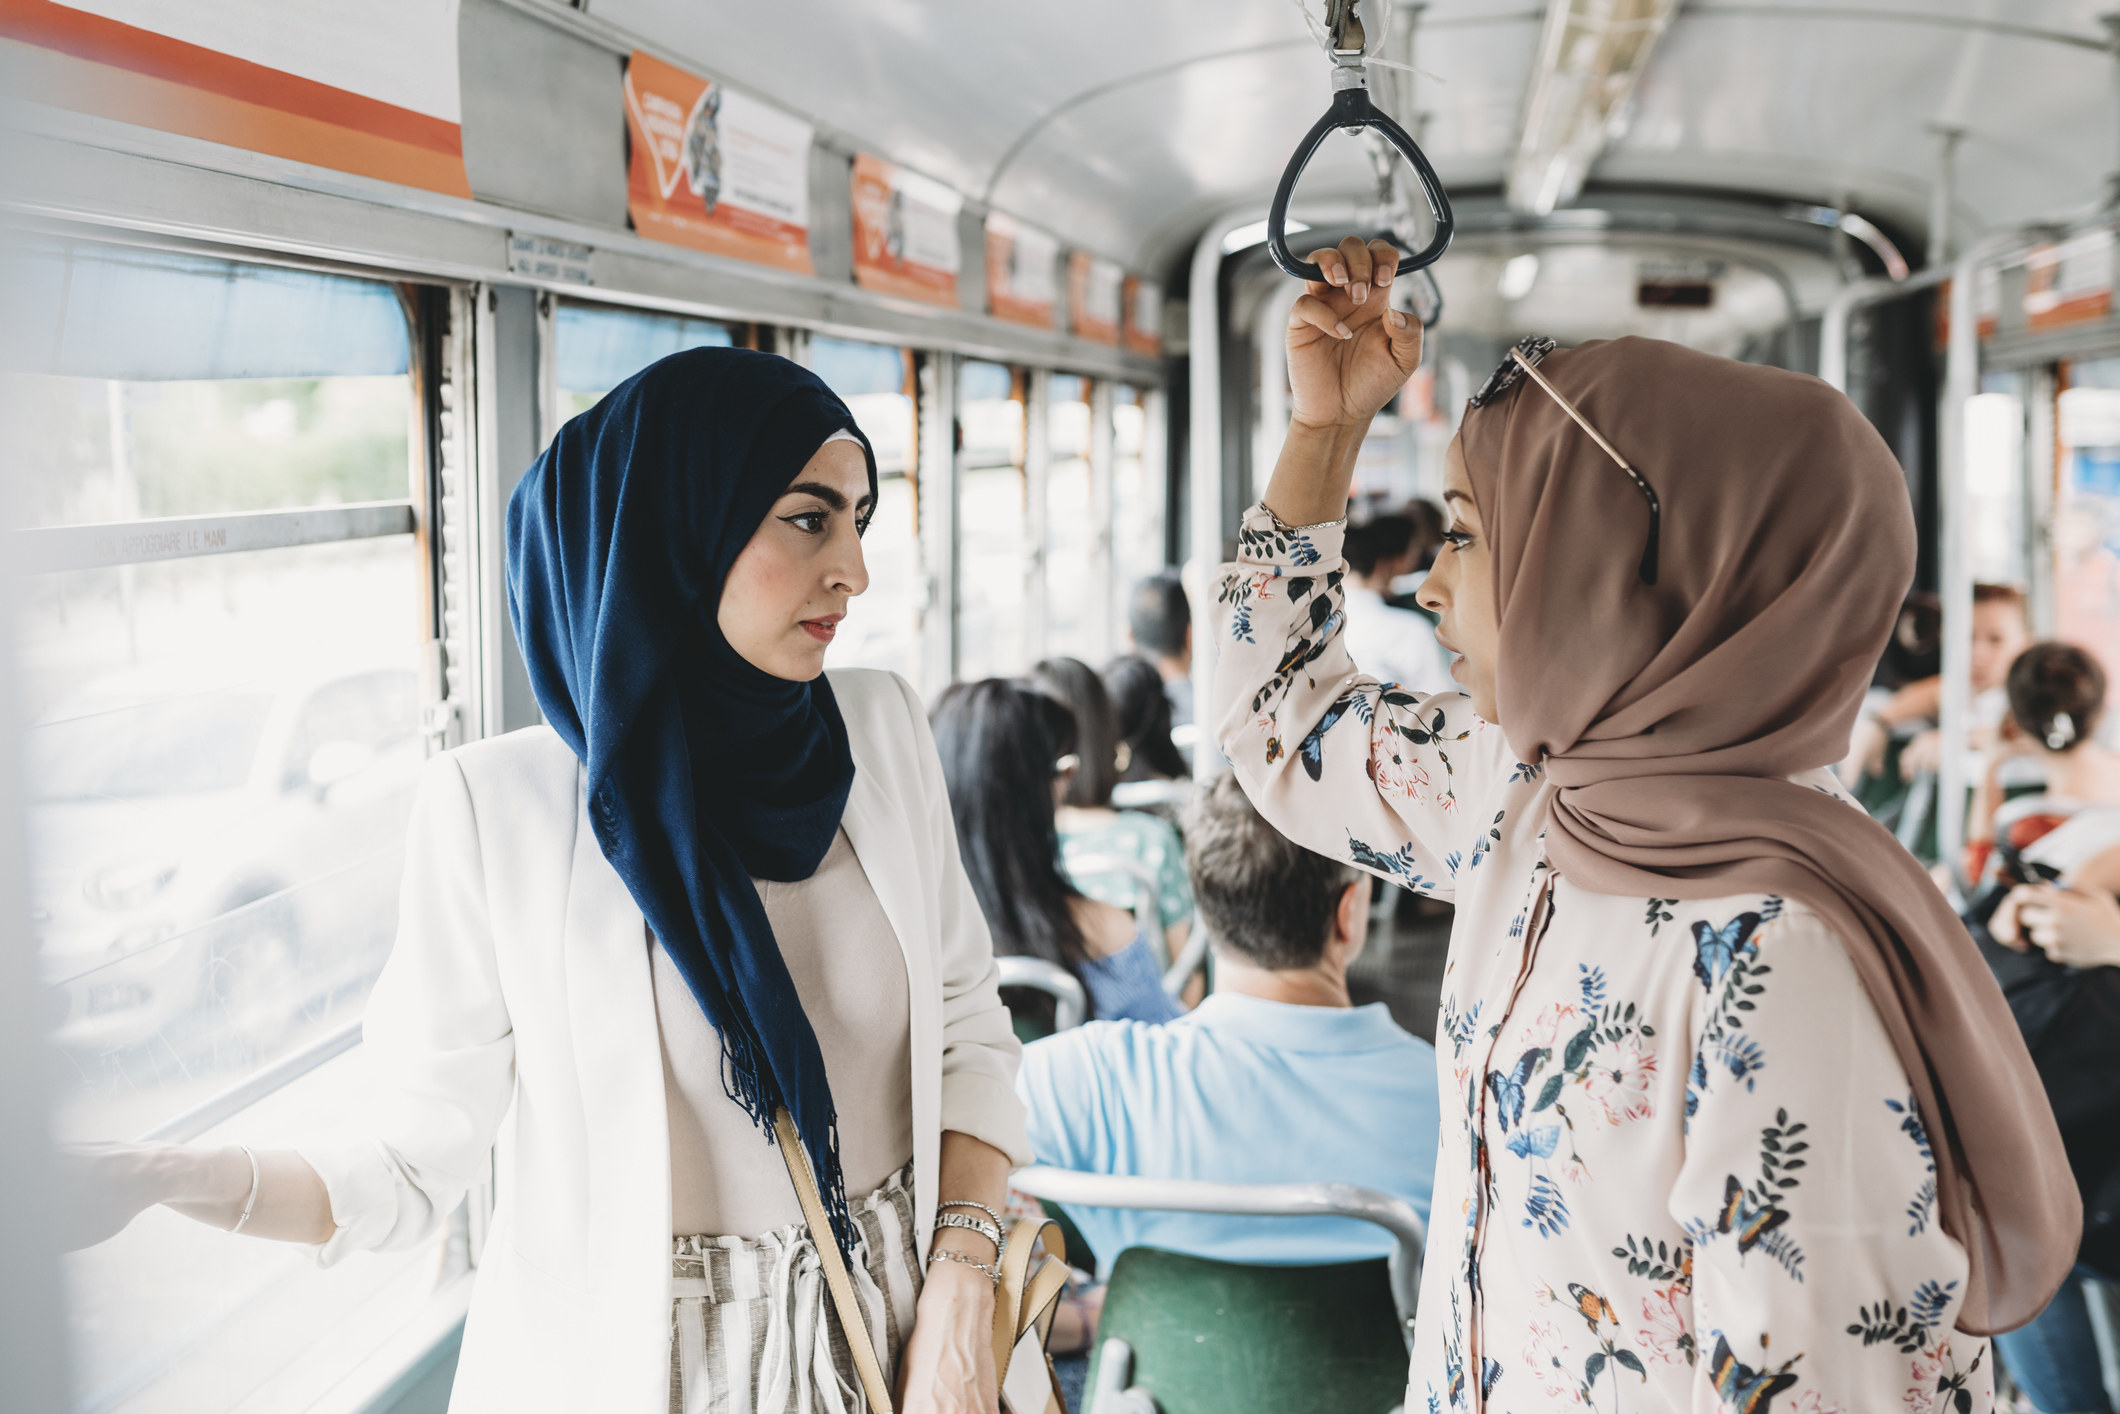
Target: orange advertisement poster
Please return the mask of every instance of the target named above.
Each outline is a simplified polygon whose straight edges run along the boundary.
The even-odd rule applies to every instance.
[[[1122,314],[1123,269],[1116,263],[1077,250],[1071,254],[1069,272],[1069,299],[1072,333],[1085,340],[1110,345],[1119,344]]]
[[[957,229],[962,198],[946,186],[866,153],[857,156],[852,172],[853,264],[857,284],[866,289],[946,305],[956,305],[962,252]]]
[[[808,164],[813,135],[811,125],[755,98],[635,51],[628,60],[624,89],[630,143],[628,207],[636,231],[648,238],[806,274],[813,270],[807,232]]]
[[[1127,276],[1123,285],[1124,334],[1123,341],[1129,351],[1152,357],[1161,354],[1162,303],[1160,285],[1139,276]]]
[[[985,235],[989,313],[999,319],[1040,328],[1053,328],[1058,288],[1058,241],[1053,237],[997,212],[986,219]]]
[[[2115,257],[2114,233],[2102,228],[2034,248],[2028,256],[2024,306],[2026,328],[2041,329],[2103,319],[2112,311]]]
[[[192,0],[129,0],[122,21],[102,12],[108,3],[0,0],[0,63],[13,77],[8,96],[376,179],[463,197],[472,196],[462,157],[455,9],[425,0],[374,0],[361,24],[348,25],[346,7],[331,0],[226,0],[207,6]]]

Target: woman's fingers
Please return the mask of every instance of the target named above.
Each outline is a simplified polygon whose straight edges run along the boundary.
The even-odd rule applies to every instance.
[[[1349,283],[1347,264],[1338,248],[1322,248],[1311,252],[1308,258],[1310,262],[1318,266],[1324,278],[1322,283],[1317,281],[1306,282],[1307,291],[1313,295],[1325,294],[1329,288],[1345,288]]]
[[[1325,299],[1315,294],[1305,294],[1297,299],[1291,308],[1288,327],[1292,331],[1308,328],[1314,328],[1328,337],[1344,340],[1352,337],[1352,332],[1340,316]]]
[[[1357,305],[1365,303],[1370,292],[1373,263],[1369,244],[1358,237],[1350,236],[1340,242],[1339,251],[1345,264],[1348,278],[1347,288],[1351,299]]]
[[[1368,248],[1372,263],[1372,283],[1379,289],[1390,287],[1395,277],[1400,257],[1399,249],[1391,242],[1381,239],[1375,239],[1370,242]]]
[[[1995,909],[1989,920],[1989,932],[1996,941],[2021,952],[2026,948],[2025,940],[2020,936],[2019,909],[2030,891],[2022,885],[2011,890]]]

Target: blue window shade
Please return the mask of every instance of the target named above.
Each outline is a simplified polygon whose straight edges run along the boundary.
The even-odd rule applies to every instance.
[[[387,283],[170,253],[78,244],[36,246],[15,252],[9,328],[0,338],[0,357],[20,372],[131,381],[285,378],[404,374],[411,360],[407,320],[394,288]]]
[[[1087,380],[1077,375],[1053,374],[1050,384],[1049,399],[1053,402],[1087,402]]]
[[[1013,384],[1011,370],[1005,365],[967,360],[961,370],[960,397],[965,401],[994,401],[1007,400],[1012,396]]]
[[[810,343],[809,367],[842,398],[864,395],[902,393],[905,388],[905,359],[902,349],[890,346],[815,336]]]
[[[556,314],[557,374],[559,388],[575,392],[605,393],[648,365],[664,357],[693,347],[730,347],[734,341],[728,326],[709,321],[602,307],[562,304]]]

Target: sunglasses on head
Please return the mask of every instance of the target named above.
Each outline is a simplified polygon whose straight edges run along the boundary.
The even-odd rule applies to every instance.
[[[1469,408],[1479,408],[1504,396],[1528,375],[1620,468],[1644,495],[1649,507],[1649,535],[1638,573],[1643,584],[1654,585],[1657,580],[1660,531],[1660,501],[1651,486],[1561,392],[1536,367],[1559,346],[1553,338],[1529,335],[1511,348],[1508,355],[1468,401]]]

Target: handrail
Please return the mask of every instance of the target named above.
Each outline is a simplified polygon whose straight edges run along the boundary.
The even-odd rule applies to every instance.
[[[1335,9],[1331,45],[1333,95],[1329,108],[1301,140],[1280,178],[1269,210],[1266,245],[1277,267],[1297,279],[1322,282],[1325,277],[1318,264],[1296,259],[1286,244],[1287,211],[1296,185],[1316,150],[1335,128],[1354,134],[1367,130],[1383,138],[1412,167],[1434,220],[1429,244],[1400,261],[1399,271],[1409,273],[1430,266],[1447,251],[1454,233],[1454,216],[1450,201],[1435,170],[1411,135],[1371,101],[1367,87],[1363,31],[1353,12],[1358,0],[1347,0]]]
[[[1043,959],[1017,955],[996,957],[1000,987],[1015,987],[1042,992],[1053,998],[1055,1005],[1055,1033],[1079,1027],[1087,1014],[1087,996],[1082,983],[1060,966]]]
[[[136,1142],[188,1142],[361,1042],[363,1021],[357,1018],[190,1109],[138,1136]]]
[[[1256,1216],[1309,1216],[1340,1217],[1369,1222],[1390,1232],[1397,1243],[1388,1263],[1394,1303],[1410,1351],[1425,1248],[1425,1222],[1408,1201],[1379,1191],[1343,1183],[1246,1184],[1095,1174],[1038,1165],[1013,1173],[1010,1186],[1030,1196],[1059,1203],[1093,1207]]]
[[[1106,852],[1082,854],[1062,859],[1063,870],[1072,878],[1080,875],[1119,874],[1126,876],[1137,885],[1138,895],[1154,922],[1153,937],[1157,951],[1167,953],[1162,931],[1170,924],[1180,920],[1164,920],[1161,909],[1161,883],[1155,871],[1141,861],[1129,856]]]

